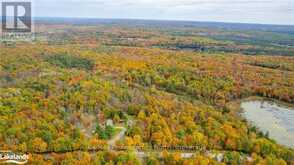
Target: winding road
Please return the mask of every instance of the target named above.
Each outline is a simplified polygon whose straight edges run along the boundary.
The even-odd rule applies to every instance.
[[[115,136],[107,142],[108,146],[108,150],[113,150],[111,149],[115,146],[116,142],[124,139],[125,135],[127,129],[124,127],[116,127],[114,128],[121,129],[121,131]]]

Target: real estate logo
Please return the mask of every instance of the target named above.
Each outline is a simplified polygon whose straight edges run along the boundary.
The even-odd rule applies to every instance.
[[[2,28],[3,32],[31,32],[31,27],[32,23],[31,16],[31,2],[2,2]]]
[[[2,29],[1,38],[3,40],[28,40],[32,39],[32,11],[31,2],[25,1],[27,2],[21,1],[13,1],[9,0],[11,1],[5,1],[1,2],[2,10],[2,26],[1,31]]]
[[[27,154],[19,154],[9,151],[0,151],[0,164],[24,164],[28,163],[29,157],[29,155]]]

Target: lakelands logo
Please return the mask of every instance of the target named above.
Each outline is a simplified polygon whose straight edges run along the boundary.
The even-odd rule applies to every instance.
[[[29,156],[26,154],[17,154],[10,151],[0,151],[0,164],[26,164],[28,162]]]
[[[2,31],[5,32],[31,32],[32,19],[31,18],[31,2],[2,2]]]

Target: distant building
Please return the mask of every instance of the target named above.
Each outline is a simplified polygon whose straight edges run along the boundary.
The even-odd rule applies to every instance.
[[[113,126],[114,124],[113,125],[113,120],[108,119],[107,121],[106,119],[106,126]]]
[[[132,120],[128,120],[127,122],[127,126],[131,127],[134,123]]]

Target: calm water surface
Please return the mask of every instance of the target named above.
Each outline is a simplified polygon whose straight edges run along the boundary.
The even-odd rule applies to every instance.
[[[287,107],[279,105],[276,103],[268,101],[246,101],[241,104],[241,108],[243,109],[243,116],[254,125],[260,129],[263,133],[269,132],[269,137],[273,139],[278,143],[289,147],[294,148],[294,108]]]

